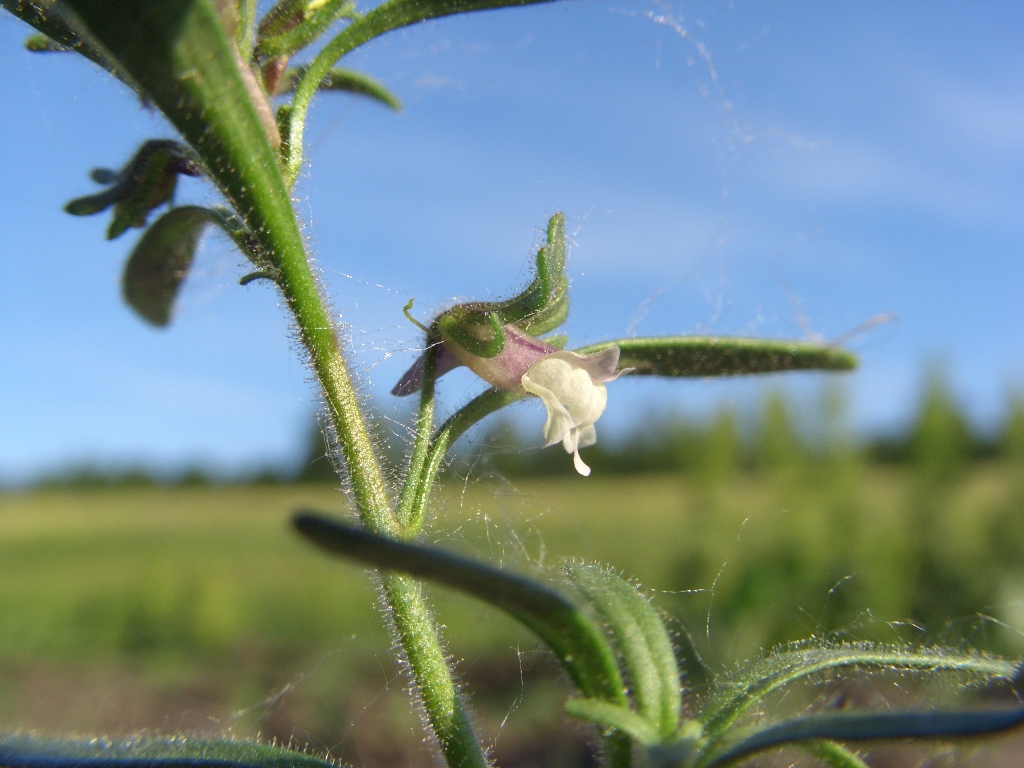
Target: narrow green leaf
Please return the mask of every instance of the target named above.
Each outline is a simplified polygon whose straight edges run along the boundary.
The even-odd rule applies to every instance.
[[[195,739],[183,737],[136,737],[120,740],[110,740],[102,738],[49,738],[25,734],[0,735],[0,764],[7,768],[336,768],[335,762],[289,750],[249,741]]]
[[[734,762],[740,759],[771,748],[811,740],[826,739],[843,742],[853,742],[902,739],[943,739],[984,736],[1012,729],[1024,724],[1024,706],[1009,709],[950,712],[915,712],[831,713],[796,718],[770,726],[712,753],[696,763],[701,768],[712,768]]]
[[[334,68],[329,71],[319,86],[319,90],[340,91],[369,97],[394,110],[399,111],[403,108],[400,100],[395,96],[378,80],[353,70]],[[293,92],[305,71],[306,67],[294,67],[285,71],[279,81],[276,93],[280,95]]]
[[[804,370],[826,370],[847,371],[856,367],[856,358],[841,348],[813,343],[765,339],[691,336],[629,338],[595,344],[575,350],[581,354],[596,352],[613,345],[618,346],[621,352],[619,368],[635,368],[634,375],[648,375],[678,377],[706,377]]]
[[[117,202],[123,195],[123,189],[116,185],[97,194],[74,199],[68,202],[63,209],[68,213],[77,216],[87,216],[102,212]]]
[[[47,47],[40,37],[29,38],[25,45],[32,51],[75,51],[112,74],[136,92],[140,92],[140,87],[133,77],[92,39],[82,35],[72,27],[57,9],[57,3],[53,0],[0,0],[0,6],[37,30],[46,39],[51,42],[52,47]]]
[[[266,37],[257,37],[254,55],[260,58],[265,59],[291,55],[310,44],[326,31],[328,27],[340,18],[352,17],[355,7],[353,0],[329,0],[311,13],[307,18],[292,28],[279,34]]]
[[[660,740],[660,735],[648,720],[630,709],[621,705],[602,700],[570,698],[565,705],[566,712],[575,718],[595,724],[604,729],[615,729],[628,734],[642,744],[648,745],[656,743]]]
[[[680,675],[671,640],[658,613],[646,597],[639,593],[635,587],[612,570],[603,566],[570,561],[565,568],[570,580],[592,604],[605,623],[620,654],[638,713],[662,740],[671,736],[678,730],[681,713],[681,686]]]
[[[399,571],[438,582],[476,597],[507,613],[532,631],[549,646],[579,689],[587,698],[597,698],[625,704],[626,700],[615,657],[602,632],[580,608],[560,593],[537,581],[444,551],[381,537],[326,517],[318,513],[302,511],[296,514],[293,521],[297,530],[317,545],[331,552],[380,568]]]
[[[238,47],[244,58],[248,59],[250,57],[257,7],[257,0],[239,0],[238,9],[238,29],[236,35],[238,43]]]
[[[147,230],[136,245],[126,265],[122,280],[122,289],[125,300],[142,317],[154,326],[162,327],[169,324],[174,301],[193,260],[196,248],[205,226],[212,222],[209,210],[201,207],[187,206],[173,209],[162,216]]]
[[[723,675],[716,682],[716,689],[703,705],[698,718],[704,725],[710,737],[718,738],[745,712],[758,701],[774,691],[808,676],[828,670],[844,668],[883,669],[898,671],[957,672],[970,674],[981,680],[1012,679],[1017,667],[1009,661],[978,653],[961,653],[939,648],[918,649],[870,644],[845,644],[847,645],[795,646],[772,654],[730,675]]]

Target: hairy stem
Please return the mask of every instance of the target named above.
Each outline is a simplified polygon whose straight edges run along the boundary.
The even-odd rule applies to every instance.
[[[467,715],[455,688],[446,659],[440,644],[435,624],[422,593],[422,585],[419,581],[392,571],[383,571],[380,578],[383,597],[390,611],[394,632],[401,645],[422,700],[424,711],[449,768],[486,768],[487,762],[479,746]]]
[[[407,482],[408,500],[403,489],[403,502],[409,505],[403,516],[407,536],[413,536],[422,528],[430,495],[436,481],[443,460],[449,449],[462,434],[486,416],[524,397],[525,393],[500,390],[492,388],[479,395],[445,421],[429,444],[421,467],[422,477],[413,485]],[[430,384],[432,401],[433,380]],[[426,392],[427,378],[423,385]]]
[[[278,252],[279,282],[323,391],[332,423],[335,429],[354,497],[361,519],[368,529],[382,535],[398,536],[399,528],[391,510],[385,486],[349,372],[339,344],[336,332],[304,253],[291,251],[284,253]]]
[[[429,452],[434,421],[437,347],[428,337],[428,345],[424,358],[423,376],[419,412],[416,423],[415,441],[409,464],[408,470],[397,508],[397,518],[406,529],[406,534],[410,538],[416,535],[422,526],[425,510],[423,505],[416,505],[417,500],[429,495],[429,491],[437,474],[427,472]]]
[[[337,436],[356,507],[364,526],[376,534],[397,538],[402,528],[396,520],[334,324],[312,271],[288,191],[272,144],[278,135],[266,99],[222,23],[215,0],[179,2],[148,0],[64,0],[84,34],[93,36],[116,65],[115,71],[125,70],[199,154],[209,174],[237,212],[256,243],[249,250],[269,260],[319,382]],[[458,699],[429,611],[416,583],[387,572],[382,577],[383,591],[397,632],[420,690],[430,723],[452,768],[487,765]],[[0,0],[3,5],[47,33],[50,29],[47,13],[28,13],[28,0]]]
[[[401,527],[391,510],[377,461],[330,317],[322,300],[307,260],[303,258],[280,258],[281,284],[323,389],[363,524],[374,533],[396,538],[402,534]],[[381,576],[383,598],[389,608],[397,637],[407,659],[430,725],[450,768],[482,768],[486,762],[456,691],[435,624],[417,581],[385,571]],[[432,420],[432,403],[425,418]]]

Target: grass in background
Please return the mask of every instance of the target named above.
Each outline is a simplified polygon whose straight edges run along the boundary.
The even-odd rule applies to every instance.
[[[890,641],[962,643],[1012,655],[1024,650],[1019,630],[1024,629],[1024,405],[1014,400],[1002,432],[985,441],[974,435],[939,379],[933,377],[912,428],[902,437],[859,447],[843,428],[841,400],[829,393],[809,429],[782,395],[766,398],[755,428],[743,431],[734,412],[697,425],[663,418],[663,428],[644,445],[589,448],[592,478],[552,475],[569,467],[565,454],[526,449],[514,432],[495,427],[483,440],[485,455],[468,456],[474,472],[460,483],[458,465],[435,498],[435,519],[424,536],[430,541],[513,568],[557,578],[562,558],[577,557],[607,562],[654,591],[658,605],[676,617],[690,684],[765,647],[809,636]],[[0,495],[0,718],[4,727],[121,734],[141,728],[239,733],[299,740],[359,765],[418,766],[431,762],[405,700],[404,683],[376,611],[371,575],[310,549],[287,529],[290,512],[301,505],[344,514],[345,497],[327,484],[200,485],[111,487],[94,483],[89,487],[53,487]],[[565,693],[559,673],[529,634],[482,604],[440,589],[431,589],[461,675],[475,695],[473,706],[502,766],[586,764],[585,732],[559,714]]]
[[[362,570],[321,556],[287,531],[287,515],[299,505],[342,511],[343,496],[322,486],[35,491],[0,499],[0,714],[9,726],[126,732],[141,727],[222,729],[299,739],[330,748],[357,763],[424,764],[425,756],[403,700],[403,685],[375,611],[371,580]],[[985,648],[1018,650],[1018,634],[980,617],[982,613],[1019,626],[1024,538],[1006,534],[1006,525],[1024,515],[1015,471],[1002,464],[973,465],[936,493],[908,469],[865,465],[849,458],[833,463],[777,466],[770,475],[740,472],[700,481],[677,475],[526,480],[443,486],[438,499],[439,517],[426,536],[440,545],[555,578],[561,557],[581,557],[609,562],[658,592],[658,604],[679,618],[681,648],[693,645],[707,665],[717,669],[770,644],[815,634],[887,640],[969,639]],[[471,681],[484,728],[510,749],[524,750],[562,721],[559,676],[529,635],[482,604],[435,588],[437,607],[464,678]],[[689,657],[690,681],[699,685],[702,671]]]

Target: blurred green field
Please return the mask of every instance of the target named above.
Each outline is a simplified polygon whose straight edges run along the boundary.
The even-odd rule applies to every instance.
[[[125,733],[139,728],[209,730],[296,739],[331,750],[357,764],[424,765],[428,760],[378,616],[371,575],[311,549],[288,530],[289,513],[303,505],[344,514],[345,497],[325,485],[34,491],[0,496],[0,716],[4,726]],[[561,559],[579,557],[610,563],[654,592],[658,605],[674,616],[692,685],[700,685],[704,667],[715,670],[771,644],[813,635],[885,640],[964,642],[1008,654],[1020,651],[1024,614],[1024,492],[1014,462],[977,463],[944,479],[862,462],[851,454],[720,476],[664,475],[509,481],[488,477],[440,488],[426,540],[512,568],[558,580]],[[487,734],[507,764],[527,762],[532,737],[566,725],[560,713],[562,681],[529,634],[479,602],[438,589],[431,590],[454,657]]]

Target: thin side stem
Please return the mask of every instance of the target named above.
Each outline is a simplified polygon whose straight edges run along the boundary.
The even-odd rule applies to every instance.
[[[310,102],[320,83],[339,59],[362,44],[384,33],[429,19],[473,11],[478,11],[503,7],[524,5],[547,0],[445,0],[441,2],[425,2],[421,0],[387,0],[343,30],[318,53],[300,81],[293,99],[288,132],[292,138],[288,153],[285,158],[285,174],[292,185],[297,177],[302,163],[302,138],[306,115]]]
[[[479,746],[468,717],[453,683],[448,664],[440,644],[435,624],[422,593],[422,585],[419,581],[392,571],[382,571],[380,575],[382,591],[386,606],[390,608],[393,630],[402,647],[416,685],[419,691],[427,718],[449,768],[487,768],[488,763]]]
[[[420,524],[410,533],[409,528],[413,520],[411,516],[416,500],[428,494],[436,473],[427,477],[426,469],[433,428],[435,401],[437,351],[437,343],[431,341],[428,336],[428,343],[424,356],[423,377],[419,410],[416,422],[415,440],[404,485],[399,499],[396,515],[400,524],[406,528],[408,538],[416,535],[422,524],[422,509],[420,516]]]
[[[491,388],[475,398],[445,421],[430,442],[422,469],[422,480],[409,490],[408,511],[403,521],[406,526],[406,534],[409,538],[417,534],[425,521],[426,509],[444,457],[449,449],[464,432],[488,415],[524,397],[526,392],[505,391]]]
[[[363,524],[373,533],[398,538],[403,532],[390,507],[376,457],[362,418],[361,410],[328,314],[321,298],[307,261],[281,259],[281,284],[324,391]],[[384,601],[390,610],[396,636],[405,654],[428,720],[450,768],[484,768],[487,764],[457,693],[439,640],[436,626],[417,581],[384,571],[380,576]]]

